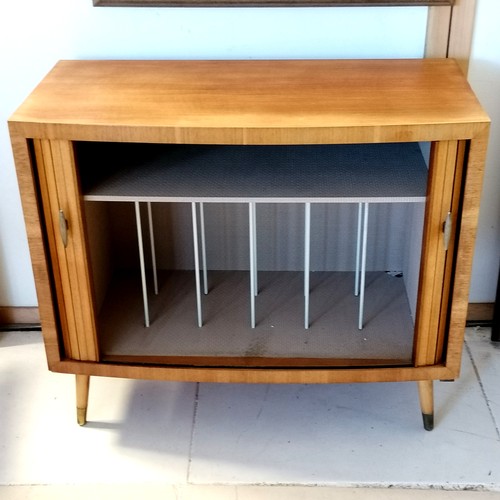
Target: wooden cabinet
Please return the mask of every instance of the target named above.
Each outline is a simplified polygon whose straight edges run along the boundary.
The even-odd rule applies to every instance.
[[[310,383],[417,381],[425,428],[433,428],[433,380],[456,378],[459,374],[472,256],[489,122],[454,60],[314,61],[60,61],[8,121],[29,236],[49,369],[76,375],[78,422],[85,423],[90,375],[205,382]],[[397,248],[394,260],[370,258],[378,247]],[[273,246],[279,228],[282,258]]]

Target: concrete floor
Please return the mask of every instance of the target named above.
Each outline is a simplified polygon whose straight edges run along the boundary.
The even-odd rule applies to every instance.
[[[458,381],[435,383],[436,427],[431,433],[423,430],[415,383],[340,385],[247,385],[178,383],[92,378],[87,426],[76,425],[73,376],[47,372],[40,332],[0,332],[0,496],[1,500],[79,498],[164,499],[272,500],[319,499],[475,499],[500,498],[500,346],[490,342],[488,328],[468,328],[461,376]]]

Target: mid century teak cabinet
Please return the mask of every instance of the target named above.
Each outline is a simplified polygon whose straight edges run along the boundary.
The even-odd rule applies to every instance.
[[[78,423],[85,424],[90,375],[183,381],[250,383],[317,383],[417,381],[425,429],[433,428],[433,380],[453,380],[459,375],[474,242],[489,121],[455,61],[448,59],[414,60],[165,61],[60,61],[12,116],[9,123],[34,269],[49,370],[76,375]],[[391,214],[377,233],[377,246],[399,242],[397,270],[370,261],[372,215],[385,206]],[[290,213],[278,224],[282,232],[295,225],[282,246],[298,255],[291,265],[271,265],[273,218],[284,206]],[[217,258],[228,244],[242,255],[221,265]],[[320,262],[333,261],[344,245],[344,263],[319,265],[314,255],[323,252]],[[342,231],[328,221],[341,219],[342,213],[350,221]],[[241,214],[237,223],[231,222],[234,212]],[[336,210],[333,220],[323,215]],[[152,272],[157,293],[152,291]]]

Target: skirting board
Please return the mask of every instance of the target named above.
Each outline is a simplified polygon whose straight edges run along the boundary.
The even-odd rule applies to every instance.
[[[467,320],[467,326],[491,324],[493,320],[494,311],[495,303],[469,303],[468,307]]]
[[[23,329],[29,326],[40,326],[40,319],[38,307],[6,307],[0,306],[0,329],[4,329],[8,327],[14,329],[18,328]]]
[[[40,321],[39,312],[37,307],[4,307],[0,306],[0,329],[7,326],[12,327],[18,326],[23,327],[26,325],[39,325]],[[467,322],[472,324],[477,323],[491,322],[493,318],[494,303],[470,303],[468,309]]]

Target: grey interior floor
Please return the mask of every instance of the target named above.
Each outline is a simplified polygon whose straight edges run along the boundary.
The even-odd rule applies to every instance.
[[[325,385],[247,385],[178,383],[100,378],[92,378],[87,426],[76,425],[73,376],[47,372],[41,332],[0,332],[0,499],[111,498],[119,494],[121,498],[204,499],[285,499],[368,498],[497,498],[500,494],[500,347],[490,342],[488,328],[468,328],[461,376],[457,381],[435,383],[436,427],[431,433],[423,430],[415,383]]]
[[[100,321],[101,350],[108,355],[141,355],[154,357],[168,354],[176,358],[184,356],[250,358],[304,358],[368,359],[375,363],[411,364],[413,344],[413,325],[403,279],[383,272],[367,272],[363,330],[358,329],[359,297],[354,296],[354,273],[311,273],[309,329],[304,328],[304,309],[303,274],[298,272],[259,272],[259,294],[256,298],[256,327],[251,329],[248,272],[233,272],[213,271],[209,272],[209,293],[202,296],[203,327],[198,327],[196,319],[196,298],[193,271],[177,272],[165,275],[160,281],[160,292],[158,296],[150,294],[149,307],[151,323],[148,328],[144,328],[144,312],[139,285],[136,274],[122,275],[114,281],[102,310]]]

